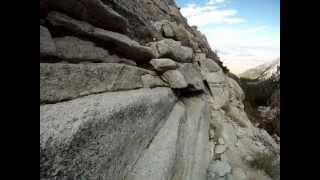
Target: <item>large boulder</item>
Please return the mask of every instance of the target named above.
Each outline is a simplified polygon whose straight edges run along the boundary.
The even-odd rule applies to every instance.
[[[176,37],[175,35],[176,40],[181,41],[190,41],[190,40],[192,36],[192,34],[186,30],[186,29],[183,24],[179,24],[173,23],[174,24],[173,26],[175,33]]]
[[[178,24],[178,23],[174,21],[170,21],[166,19],[162,19],[162,20],[154,22],[153,25],[155,28],[159,33],[160,34],[166,38],[170,38],[181,42],[184,46],[192,47],[194,50],[199,48],[198,45],[198,44],[195,39],[193,34],[187,30],[183,24]]]
[[[182,63],[184,64],[180,64],[178,71],[180,71],[184,77],[188,85],[188,90],[193,91],[199,91],[205,89],[202,76],[199,68],[196,64],[188,63]]]
[[[50,63],[40,63],[40,102],[56,102],[64,100],[73,99],[78,97],[95,93],[135,89],[144,87],[141,76],[149,73],[146,70],[132,66],[122,64],[110,63],[100,63],[78,64]]]
[[[218,64],[211,59],[209,58],[208,58],[204,59],[204,60],[200,62],[200,66],[203,68],[206,68],[208,72],[217,72],[221,70],[221,69]]]
[[[177,157],[176,172],[172,180],[206,180],[207,175],[207,170],[209,163],[209,131],[209,118],[210,118],[208,106],[204,100],[199,97],[192,97],[188,98],[185,98],[182,100],[185,105],[186,109],[186,119],[180,123],[179,133],[178,142],[177,140],[178,148]]]
[[[183,24],[175,24],[174,22],[173,26],[175,34],[175,40],[180,41],[181,41],[182,45],[192,47],[190,48],[194,49],[194,50],[199,48],[198,44],[195,40],[193,34],[188,31]]]
[[[162,27],[163,31],[163,35],[166,37],[171,38],[175,36],[175,33],[172,28],[170,24],[164,24]]]
[[[57,9],[66,13],[78,19],[90,22],[92,24],[98,27],[118,32],[126,32],[128,24],[127,19],[123,17],[111,8],[105,4],[100,0],[80,0],[82,1],[76,0],[49,0],[49,4],[52,8]]]
[[[159,76],[151,74],[146,74],[142,76],[141,77],[144,87],[148,88],[161,87],[168,87],[170,86],[159,77]]]
[[[127,36],[122,34],[110,31],[95,27],[85,22],[74,19],[64,14],[57,12],[53,11],[48,14],[47,20],[48,19],[52,25],[66,28],[74,33],[79,34],[86,36],[95,38],[105,42],[111,44],[117,52],[126,57],[130,59],[136,60],[138,62],[144,61],[148,61],[154,57],[153,51],[150,47],[142,46],[137,42],[131,39]]]
[[[56,51],[56,47],[54,42],[49,31],[46,27],[40,25],[40,57],[53,56],[55,55]]]
[[[171,88],[182,89],[182,88],[186,88],[188,85],[184,77],[181,73],[180,71],[176,70],[169,70],[165,72],[164,72],[161,77],[165,80],[167,81]]]
[[[178,62],[189,63],[193,62],[192,61],[193,55],[193,51],[191,48],[187,47],[181,45],[181,42],[170,39],[166,39],[159,41],[150,43],[150,45],[156,55],[157,58],[170,58]]]
[[[150,63],[153,67],[156,70],[160,72],[164,72],[168,70],[172,70],[177,69],[177,63],[172,60],[168,58],[162,58],[158,59],[152,59],[150,62]]]
[[[162,19],[164,20],[154,22],[153,25],[158,32],[163,36],[169,38],[174,38],[175,36],[174,26],[173,22],[171,22],[165,19]]]
[[[143,154],[136,164],[128,179],[129,180],[166,180],[171,179],[175,171],[175,167],[177,152],[177,142],[180,122],[186,118],[184,105],[181,103],[177,103],[173,109],[164,125],[155,137],[147,150]]]
[[[108,180],[106,179],[120,180],[125,179],[126,176],[143,153],[168,117],[176,101],[176,97],[169,88],[157,88],[152,90],[148,89],[143,89],[130,91],[106,93],[89,96],[61,103],[40,106],[40,179],[75,179]]]
[[[197,63],[199,64],[203,74],[207,74],[208,73],[221,71],[221,69],[218,64],[211,59],[210,58],[206,58],[206,54],[204,53],[196,53],[194,58]]]
[[[205,77],[206,81],[208,82],[209,86],[212,96],[213,100],[212,104],[214,109],[219,109],[225,105],[229,100],[229,90],[226,82],[226,78],[221,69],[220,71],[216,72],[207,73]]]
[[[160,21],[152,22],[152,26],[154,27],[157,32],[158,30],[158,34],[159,32],[162,36],[163,32],[163,29],[162,28],[163,24],[168,22],[168,20],[162,20]]]

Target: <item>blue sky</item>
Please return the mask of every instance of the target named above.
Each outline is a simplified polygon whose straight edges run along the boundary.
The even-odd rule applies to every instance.
[[[221,59],[234,73],[238,74],[245,70],[280,57],[280,0],[176,0],[177,5],[181,8],[181,12],[188,20],[189,25],[196,25],[201,32],[205,34],[212,49],[217,50]]]

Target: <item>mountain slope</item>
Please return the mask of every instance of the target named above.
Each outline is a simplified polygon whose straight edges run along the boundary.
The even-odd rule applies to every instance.
[[[250,117],[253,122],[259,124],[259,127],[266,129],[270,134],[276,134],[280,137],[280,58],[274,61],[259,66],[255,68],[249,70],[241,74],[241,85],[244,90],[246,94],[245,105],[246,103],[246,111]]]
[[[279,68],[280,66],[280,58],[279,58],[275,60],[274,61],[263,64],[256,67],[248,70],[240,74],[239,76],[243,78],[253,79],[257,79],[264,80],[271,78],[272,75],[277,73],[278,66]]]

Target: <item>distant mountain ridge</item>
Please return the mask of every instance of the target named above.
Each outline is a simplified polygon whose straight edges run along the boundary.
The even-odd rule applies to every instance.
[[[248,70],[238,75],[242,78],[245,78],[255,80],[265,80],[270,78],[274,75],[278,76],[277,75],[276,73],[279,73],[280,76],[280,71],[278,71],[278,69],[280,66],[280,58],[277,58],[276,60],[260,65],[254,68]]]
[[[276,59],[276,60],[260,65],[255,68],[250,69],[241,74],[240,73],[240,77],[241,85],[245,92],[246,96],[245,102],[246,106],[246,111],[252,120],[261,125],[259,127],[266,129],[270,134],[276,134],[280,137],[280,58]]]

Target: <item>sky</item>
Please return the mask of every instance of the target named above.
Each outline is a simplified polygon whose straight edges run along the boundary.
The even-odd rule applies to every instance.
[[[238,74],[248,69],[273,60],[280,57],[280,0],[176,0],[177,5],[181,8],[180,11],[187,19],[189,25],[196,25],[201,32],[206,35],[208,41],[212,49],[218,52],[218,55],[223,62],[233,73]]]

